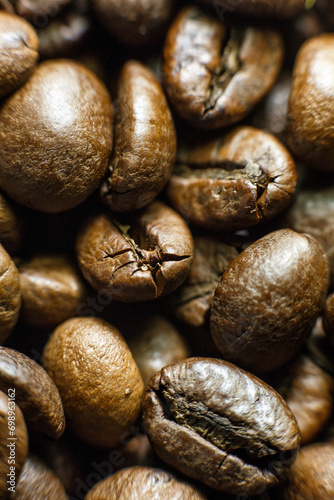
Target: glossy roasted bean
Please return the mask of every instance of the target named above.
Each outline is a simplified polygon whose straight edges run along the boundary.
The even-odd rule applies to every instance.
[[[150,380],[144,403],[144,422],[150,441],[159,457],[182,472],[216,489],[236,495],[241,494],[251,495],[262,492],[267,488],[277,484],[279,475],[291,464],[292,458],[298,447],[300,437],[297,424],[291,411],[279,394],[266,384],[250,374],[225,361],[209,358],[191,358],[165,368]]]
[[[280,71],[283,55],[282,39],[278,32],[252,27],[233,26],[229,28],[213,15],[211,16],[198,7],[192,6],[184,9],[179,13],[169,30],[165,41],[163,77],[167,95],[179,115],[196,127],[212,129],[230,125],[243,119],[272,87]]]
[[[256,241],[241,253],[224,273],[216,290],[211,310],[211,333],[218,348],[226,359],[252,372],[259,373],[276,369],[293,358],[298,352],[305,341],[322,309],[325,301],[329,282],[329,269],[327,256],[319,243],[311,237],[287,229],[273,232]]]
[[[11,333],[18,319],[21,303],[21,298],[19,274],[17,268],[9,255],[0,244],[0,342],[3,343]]]

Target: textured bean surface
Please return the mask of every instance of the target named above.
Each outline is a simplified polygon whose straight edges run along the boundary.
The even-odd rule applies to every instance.
[[[296,355],[305,341],[323,307],[329,283],[329,269],[327,256],[319,243],[313,237],[296,233],[288,229],[283,229],[268,234],[251,245],[237,257],[223,275],[216,290],[211,311],[211,332],[216,345],[226,359],[256,373],[272,370],[284,364]]]
[[[278,482],[277,476],[291,463],[291,456],[297,449],[300,437],[296,420],[284,401],[272,388],[252,375],[225,361],[208,358],[191,358],[164,368],[150,380],[144,403],[144,422],[152,445],[159,456],[170,465],[216,489],[233,494],[255,494]]]
[[[27,83],[5,102],[0,111],[0,186],[9,196],[19,203],[34,209],[52,213],[70,209],[84,201],[98,186],[106,171],[112,147],[112,110],[109,95],[103,84],[89,71],[79,64],[72,61],[59,60],[42,62]]]
[[[240,127],[228,134],[215,140],[211,140],[189,150],[180,151],[176,167],[168,185],[168,193],[171,204],[187,218],[193,222],[210,229],[231,231],[252,226],[269,220],[286,208],[295,192],[297,177],[294,161],[285,147],[272,135],[251,127]]]
[[[49,339],[43,353],[43,365],[55,383],[61,396],[67,421],[75,434],[85,441],[99,447],[111,447],[117,444],[139,415],[144,385],[137,366],[127,345],[118,330],[99,318],[72,318],[58,326]]]
[[[129,61],[123,68],[119,82],[117,111],[115,119],[115,140],[113,153],[109,169],[109,177],[102,189],[102,198],[112,211],[124,212],[138,210],[152,201],[162,189],[170,176],[173,167],[176,154],[176,135],[172,117],[162,89],[156,78],[148,68],[135,61]]]
[[[117,300],[128,302],[150,300],[175,290],[186,278],[191,266],[193,251],[193,240],[190,232],[184,220],[172,209],[160,202],[156,201],[138,213],[125,218],[116,220],[106,214],[99,215],[87,222],[80,234],[77,241],[78,262],[85,277],[94,288]]]
[[[230,29],[215,16],[211,16],[198,7],[190,6],[181,11],[175,19],[167,34],[164,50],[164,66],[163,71],[165,87],[169,98],[179,115],[189,121],[196,127],[213,129],[218,127],[231,125],[245,117],[273,85],[280,70],[283,54],[282,37],[276,32],[253,27],[243,28],[234,26]]]
[[[3,343],[11,333],[18,319],[21,303],[21,297],[19,275],[17,268],[9,255],[0,244],[0,342]]]
[[[134,467],[127,468],[107,478],[96,485],[86,496],[84,500],[117,500],[121,499],[142,500],[205,500],[205,497],[193,487],[185,482],[179,480],[169,473],[162,470],[146,467]]]
[[[37,433],[41,432],[55,439],[59,438],[65,430],[65,421],[62,403],[57,388],[52,380],[41,366],[31,359],[23,354],[13,349],[4,347],[0,347],[0,390],[7,393],[8,389],[15,388],[16,402],[20,407],[24,415],[25,420],[29,428],[33,429]]]

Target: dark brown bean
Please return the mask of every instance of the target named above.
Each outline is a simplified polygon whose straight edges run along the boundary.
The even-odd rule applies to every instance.
[[[137,366],[127,345],[118,330],[101,319],[95,318],[72,318],[59,325],[54,331],[46,344],[43,354],[43,365],[55,383],[61,396],[68,424],[76,435],[84,441],[100,447],[114,447],[121,439],[123,434],[128,430],[138,417],[141,405],[141,401],[144,385]]]
[[[213,4],[220,18],[230,12],[240,13],[245,15],[264,16],[269,16],[275,18],[277,17],[282,18],[290,18],[302,13],[306,8],[306,4],[305,0],[276,0],[273,2],[270,0],[226,0],[223,2],[217,2]],[[213,0],[203,0],[207,3],[211,2]]]
[[[3,343],[8,337],[12,331],[18,319],[21,303],[21,298],[19,274],[17,269],[14,263],[8,254],[0,244],[0,343]]]
[[[244,118],[270,89],[277,78],[282,63],[283,51],[282,38],[277,32],[250,27],[245,28],[234,26],[230,29],[216,17],[209,15],[199,7],[191,6],[182,10],[174,21],[167,34],[164,51],[164,81],[168,97],[180,116],[196,127],[211,129],[230,125]]]
[[[5,102],[0,111],[0,183],[2,190],[17,202],[34,209],[52,213],[70,209],[84,201],[99,184],[106,171],[112,147],[112,114],[110,98],[104,86],[92,73],[73,61],[58,60],[45,62],[39,65],[27,83]]]
[[[23,236],[24,234],[23,215],[19,208],[2,194],[0,192],[0,241],[7,251],[14,254],[19,248],[22,242]]]
[[[334,348],[334,293],[331,293],[327,298],[323,315],[323,326],[326,333],[327,334],[330,341]]]
[[[183,481],[180,481],[171,474],[160,469],[138,466],[124,469],[109,477],[97,484],[86,496],[84,500],[118,500],[122,499],[141,500],[205,500],[205,498],[200,492],[190,485]]]
[[[332,500],[334,497],[334,443],[330,444],[322,443],[316,443],[303,448],[289,471],[287,482],[279,493],[279,500]]]
[[[4,347],[0,347],[0,390],[6,393],[10,389],[15,389],[15,394],[16,402],[21,409],[28,427],[36,432],[45,434],[55,439],[59,438],[65,430],[65,421],[62,403],[57,389],[55,385],[44,369],[33,360],[16,350]]]
[[[176,135],[172,117],[161,86],[151,71],[141,63],[134,61],[128,61],[122,69],[118,89],[118,101],[115,119],[115,139],[113,153],[109,167],[109,176],[101,191],[103,200],[111,210],[118,212],[126,212],[140,209],[152,201],[162,189],[170,176],[174,164],[176,153]]]
[[[17,16],[4,12],[0,12],[0,99],[15,90],[22,85],[26,81],[33,71],[38,59],[38,51],[39,43],[37,35],[35,31],[29,23]]]
[[[68,258],[62,255],[41,255],[35,257],[28,262],[19,265],[20,281],[22,299],[21,318],[26,324],[41,328],[52,329],[67,319],[74,316],[78,315],[78,310],[86,296],[86,289],[81,276],[72,263]]]
[[[16,487],[15,500],[68,500],[65,491],[59,479],[42,461],[31,455],[26,461]]]
[[[285,147],[273,135],[251,127],[239,127],[225,136],[205,142],[199,146],[180,151],[177,163],[167,188],[168,195],[172,206],[193,222],[209,229],[231,231],[256,225],[271,219],[285,208],[291,201],[295,191],[297,176],[293,159]]]
[[[225,358],[255,373],[265,372],[278,368],[295,356],[303,345],[323,307],[327,292],[329,280],[329,269],[327,256],[319,243],[311,237],[286,229],[273,232],[256,241],[240,254],[225,272],[216,290],[211,310],[211,332],[216,345]]]
[[[298,427],[293,414],[284,401],[271,387],[250,374],[225,361],[209,358],[191,358],[165,368],[150,380],[144,403],[144,423],[152,445],[160,458],[184,473],[216,489],[233,494],[256,494],[278,483],[277,477],[291,464],[291,457],[298,447],[300,437]]]
[[[113,299],[129,302],[150,300],[173,291],[184,281],[190,269],[193,251],[193,242],[191,234],[184,220],[172,209],[160,202],[155,201],[139,213],[116,220],[105,214],[101,214],[87,222],[77,239],[77,250],[79,264],[84,276],[95,289]]]
[[[333,89],[334,59],[333,55],[334,49],[334,34],[323,34],[312,38],[303,45],[299,52],[295,63],[289,107],[289,145],[293,153],[309,165],[319,170],[334,171],[334,134],[332,124],[332,118],[334,111],[334,94]]]

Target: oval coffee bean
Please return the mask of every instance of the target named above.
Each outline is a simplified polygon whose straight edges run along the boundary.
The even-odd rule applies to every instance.
[[[333,124],[334,102],[334,84],[333,80],[334,70],[334,34],[322,34],[306,41],[298,53],[294,68],[292,86],[289,105],[289,145],[293,153],[307,164],[322,171],[334,171],[334,135]]]
[[[21,411],[19,407],[15,402],[15,392],[9,391],[9,397],[4,393],[0,391],[0,498],[7,499],[10,494],[9,487],[15,488],[14,491],[28,452],[28,435],[24,419]],[[12,483],[6,481],[12,481]]]
[[[50,18],[54,18],[65,5],[71,2],[71,0],[16,0],[14,1],[10,0],[10,4],[14,4],[13,6],[17,14],[27,19],[35,24],[39,28],[45,25],[50,19]]]
[[[21,298],[19,274],[17,269],[14,263],[8,254],[0,244],[0,343],[3,343],[11,333],[18,319],[21,303]]]
[[[168,472],[160,469],[136,466],[124,469],[103,480],[95,485],[86,496],[84,500],[118,500],[122,499],[141,500],[145,499],[154,500],[206,500],[202,494],[189,484],[178,479]]]
[[[113,299],[127,302],[151,300],[175,290],[185,279],[190,269],[193,251],[193,239],[186,223],[176,212],[163,203],[156,201],[138,213],[130,215],[123,219],[116,220],[105,214],[98,215],[87,223],[77,238],[77,250],[79,265],[84,276],[95,289]]]
[[[234,26],[230,29],[215,16],[211,16],[198,7],[192,6],[182,10],[174,21],[167,34],[164,50],[164,81],[168,97],[179,115],[196,127],[212,129],[230,125],[244,118],[270,89],[275,82],[281,67],[283,55],[283,45],[281,36],[275,31],[260,29],[251,26],[246,28]]]
[[[164,368],[150,380],[144,403],[144,423],[151,443],[159,457],[185,474],[200,480],[209,486],[234,495],[241,494],[252,495],[278,483],[278,476],[290,465],[292,456],[298,447],[300,436],[296,421],[291,411],[278,393],[266,384],[252,375],[225,361],[209,358],[191,358]]]
[[[332,500],[334,497],[334,443],[316,443],[301,449],[300,453],[289,471],[287,483],[282,486],[278,500]]]
[[[133,48],[139,48],[144,46],[158,38],[160,38],[171,17],[173,12],[174,0],[122,0],[121,4],[118,0],[93,0],[92,3],[97,16],[110,32],[113,35],[122,43]]]
[[[5,193],[19,203],[33,209],[52,213],[71,209],[84,201],[98,186],[106,171],[112,147],[112,113],[109,95],[103,84],[93,74],[78,63],[64,60],[46,61],[39,65],[27,83],[5,102],[0,111],[0,185]]]
[[[2,98],[19,87],[26,81],[33,71],[38,59],[38,51],[39,43],[37,34],[30,24],[20,17],[1,11],[0,12],[0,98]]]
[[[11,389],[15,389],[15,400],[21,409],[28,427],[39,433],[43,433],[52,438],[57,439],[63,434],[65,427],[65,421],[63,408],[59,393],[54,383],[43,368],[30,358],[15,350],[4,347],[0,347],[0,390],[6,393]]]
[[[124,434],[133,424],[139,415],[144,385],[137,366],[127,345],[118,330],[101,319],[95,318],[71,318],[56,328],[47,342],[43,354],[43,365],[57,386],[62,400],[68,424],[79,438],[95,446],[104,447],[112,447],[118,444]]]
[[[80,307],[86,296],[86,290],[81,276],[75,267],[68,258],[62,255],[39,255],[27,262],[19,265],[20,281],[22,299],[21,318],[25,324],[46,329],[52,329],[67,319],[77,315]]]
[[[101,191],[103,200],[111,210],[118,212],[125,212],[137,210],[143,207],[153,200],[162,189],[170,176],[174,164],[176,153],[176,135],[172,117],[162,89],[158,81],[152,72],[141,63],[134,61],[128,61],[122,69],[118,89],[118,101],[115,122],[115,136],[113,153],[109,167],[109,176]]]
[[[268,234],[251,245],[236,258],[222,276],[215,293],[211,310],[211,333],[218,348],[226,359],[239,365],[252,372],[259,373],[272,370],[281,366],[296,355],[305,341],[322,309],[326,297],[329,280],[329,269],[327,256],[319,243],[310,236],[296,233],[288,229],[283,229]]]
[[[15,500],[68,500],[63,486],[58,478],[43,462],[34,456],[29,456],[25,463],[15,490]]]
[[[297,176],[294,162],[289,152],[275,137],[268,133],[251,127],[239,127],[223,137],[205,142],[199,146],[180,152],[178,160],[168,185],[167,191],[172,206],[192,222],[209,229],[231,231],[252,226],[269,220],[286,208],[292,199],[296,188]]]
[[[24,234],[23,215],[17,206],[9,200],[0,192],[0,242],[10,254],[15,253],[19,249],[23,239]]]

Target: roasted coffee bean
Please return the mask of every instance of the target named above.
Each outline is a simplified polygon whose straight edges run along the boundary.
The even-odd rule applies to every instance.
[[[67,319],[74,316],[78,315],[78,311],[82,303],[86,297],[86,289],[81,276],[75,267],[67,257],[60,255],[41,255],[35,257],[29,261],[19,265],[20,281],[22,299],[21,318],[26,324],[46,329],[52,329]]]
[[[208,14],[198,7],[192,6],[182,10],[174,21],[167,34],[164,51],[164,81],[168,97],[179,115],[197,127],[211,129],[230,125],[244,118],[270,89],[275,82],[281,67],[283,55],[283,45],[281,36],[275,31],[250,27],[233,26],[229,28],[217,18]]]
[[[330,444],[322,443],[316,443],[302,448],[297,458],[290,469],[287,482],[279,492],[278,500],[332,500],[334,497],[334,443]]]
[[[84,201],[98,186],[106,171],[112,147],[112,114],[110,98],[104,86],[94,75],[79,64],[72,61],[59,60],[45,62],[39,65],[27,83],[5,102],[0,110],[0,183],[2,190],[17,202],[34,209],[52,213],[70,209]]]
[[[0,347],[0,390],[6,393],[11,389],[15,389],[15,400],[21,409],[28,427],[38,433],[42,433],[56,439],[60,437],[64,431],[65,427],[65,419],[61,400],[57,389],[52,380],[41,366],[31,359],[23,354],[13,349],[4,347]]]
[[[319,243],[310,236],[296,233],[288,229],[283,229],[268,234],[251,245],[238,256],[224,273],[216,290],[211,310],[211,333],[218,348],[226,359],[254,373],[259,373],[276,369],[293,358],[303,345],[323,307],[326,297],[329,279],[329,269],[327,256]]]
[[[15,253],[21,245],[24,233],[23,222],[23,215],[19,208],[2,194],[0,192],[0,242],[8,252]]]
[[[100,482],[86,495],[85,500],[117,500],[121,499],[142,500],[205,500],[205,497],[197,490],[189,484],[179,480],[169,473],[159,469],[138,466],[124,469]]]
[[[171,205],[192,222],[210,229],[231,231],[247,228],[269,220],[286,208],[292,199],[296,187],[297,175],[293,159],[285,147],[273,135],[251,127],[238,127],[227,135],[181,152],[167,189]]]
[[[119,82],[117,110],[115,120],[115,139],[113,153],[109,167],[109,176],[101,191],[103,200],[111,210],[118,212],[126,212],[140,209],[152,201],[162,189],[170,176],[174,164],[176,153],[176,135],[172,117],[161,86],[151,71],[141,63],[134,61],[128,61],[122,70]]]
[[[150,300],[173,291],[184,281],[190,269],[193,251],[193,239],[186,223],[176,212],[161,202],[155,201],[139,213],[130,215],[123,219],[113,219],[111,215],[101,214],[87,222],[78,237],[77,244],[78,261],[84,276],[95,289],[113,299],[129,302]]]
[[[61,396],[68,424],[76,435],[84,441],[100,447],[113,447],[121,440],[122,436],[131,426],[135,421],[139,414],[144,386],[137,366],[127,345],[118,330],[101,319],[95,318],[73,318],[66,321],[56,328],[49,339],[43,353],[43,365],[55,383]]]
[[[40,460],[37,457],[29,456],[25,463],[15,490],[15,500],[65,500],[68,498],[60,481],[56,475]]]
[[[332,124],[332,118],[334,111],[334,85],[333,81],[334,69],[334,34],[323,34],[312,38],[303,45],[298,54],[295,64],[289,106],[289,144],[293,153],[307,164],[318,170],[327,171],[334,171],[334,134]]]
[[[21,297],[19,275],[18,271],[14,263],[8,254],[0,244],[0,343],[3,343],[11,333],[18,319],[21,303]]]
[[[13,491],[15,492],[16,485],[27,456],[28,450],[28,435],[24,419],[21,411],[19,407],[15,402],[15,391],[9,391],[9,397],[4,393],[0,391],[0,497],[3,499],[8,499]]]
[[[110,32],[113,35],[122,43],[133,48],[140,48],[161,37],[172,15],[173,11],[174,0],[123,0],[121,3],[117,0],[92,0],[93,7],[97,16]]]
[[[132,334],[126,335],[131,332],[121,330],[126,337],[133,356],[137,364],[145,385],[151,377],[165,366],[189,357],[189,349],[181,336],[172,323],[162,316],[153,314],[145,318],[138,318],[136,327],[132,330]]]
[[[324,329],[330,341],[334,348],[334,293],[333,293],[328,296],[326,302],[323,317],[323,323]]]
[[[292,205],[288,209],[280,220],[280,227],[288,227],[297,232],[309,234],[318,240],[326,251],[330,265],[332,287],[334,283],[334,187],[330,184],[325,187],[317,188],[306,187],[300,190]]]
[[[259,16],[265,16],[285,18],[293,17],[303,12],[306,7],[307,2],[304,0],[276,0],[274,3],[270,0],[225,0],[225,2],[217,2],[213,4],[216,10],[218,15],[223,16],[228,12],[232,12],[249,15]],[[209,3],[213,0],[202,0],[204,2]]]
[[[266,488],[277,484],[279,475],[290,465],[299,443],[300,436],[296,421],[290,409],[276,391],[254,376],[225,361],[209,358],[191,358],[164,368],[152,378],[145,396],[143,417],[145,426],[152,445],[159,457],[182,472],[214,488],[234,495],[241,494],[251,495],[263,492]]]
[[[227,241],[225,242],[224,237],[213,235],[194,236],[194,257],[190,272],[184,284],[169,297],[170,308],[173,315],[184,323],[194,327],[200,327],[209,323],[209,313],[215,290],[218,284],[220,277],[234,259],[239,255],[238,245],[242,245],[241,239],[234,245]]]
[[[333,407],[334,379],[332,376],[320,367],[308,356],[302,355],[298,360],[292,370],[292,381],[285,397],[286,402],[295,415],[301,434],[301,445],[314,441],[329,420]]]
[[[38,51],[39,43],[37,35],[35,31],[29,23],[17,16],[0,11],[0,99],[15,90],[22,85],[26,81],[33,71],[38,59]]]

